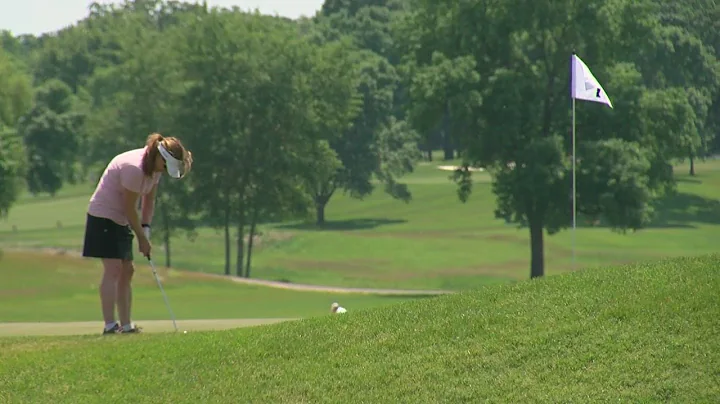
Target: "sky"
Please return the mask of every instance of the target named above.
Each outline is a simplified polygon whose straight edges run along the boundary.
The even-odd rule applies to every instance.
[[[87,15],[89,6],[94,1],[82,0],[0,0],[0,30],[10,30],[14,35],[29,34],[38,35],[44,33],[57,31],[82,19]],[[324,0],[208,0],[208,6],[230,7],[235,5],[244,10],[253,10],[257,9],[264,14],[278,15],[294,19],[304,15],[310,17],[322,6]],[[117,3],[117,1],[97,0],[100,4]],[[200,2],[203,0],[184,0],[188,2]]]

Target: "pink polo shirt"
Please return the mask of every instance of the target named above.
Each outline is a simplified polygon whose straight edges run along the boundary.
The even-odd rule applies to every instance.
[[[140,193],[141,196],[149,193],[155,184],[159,183],[162,172],[154,173],[152,177],[146,177],[142,170],[142,159],[147,147],[143,147],[122,153],[113,158],[106,168],[89,202],[88,213],[93,216],[111,219],[121,225],[128,225],[128,220],[124,212],[124,192],[128,190]]]

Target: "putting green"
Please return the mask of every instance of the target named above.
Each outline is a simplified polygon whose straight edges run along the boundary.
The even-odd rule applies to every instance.
[[[92,321],[90,322],[34,322],[0,323],[0,337],[17,336],[34,336],[98,334],[102,327],[101,322]],[[180,331],[199,331],[218,330],[263,325],[293,320],[292,318],[268,318],[264,319],[223,319],[177,320],[177,326]],[[173,331],[172,321],[168,320],[139,321],[135,322],[146,332],[169,332]]]

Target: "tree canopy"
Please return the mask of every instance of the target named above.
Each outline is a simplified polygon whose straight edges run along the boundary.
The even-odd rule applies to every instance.
[[[531,277],[544,275],[544,239],[572,225],[570,57],[574,51],[587,63],[614,103],[613,110],[594,103],[576,102],[577,213],[621,232],[642,229],[653,217],[656,203],[676,188],[671,164],[679,159],[698,159],[720,150],[720,80],[718,20],[720,8],[714,1],[602,0],[575,1],[565,0],[327,0],[315,17],[293,20],[192,3],[160,0],[126,0],[116,4],[91,4],[86,18],[62,30],[37,37],[0,32],[0,214],[6,214],[22,192],[55,194],[66,183],[94,181],[112,156],[141,145],[152,131],[179,137],[194,152],[194,172],[183,182],[162,182],[158,196],[160,232],[153,232],[165,246],[167,266],[171,265],[170,242],[178,233],[193,237],[198,227],[209,226],[225,234],[225,273],[250,277],[253,242],[263,222],[287,220],[314,220],[321,229],[328,219],[324,210],[338,192],[361,199],[379,190],[410,204],[414,195],[403,179],[422,158],[433,159],[432,150],[443,149],[443,159],[461,158],[464,165],[454,173],[459,200],[472,204],[472,167],[483,166],[491,176],[497,217],[528,230],[531,241]]]

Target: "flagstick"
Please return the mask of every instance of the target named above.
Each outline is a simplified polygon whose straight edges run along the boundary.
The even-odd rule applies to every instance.
[[[587,66],[573,51],[571,59],[571,87],[572,109],[572,255],[573,269],[575,269],[576,263],[576,241],[577,219],[576,192],[576,113],[575,109],[576,99],[587,101],[603,103],[612,109],[613,108],[609,98],[600,84],[592,74]],[[580,68],[580,72],[576,71]]]
[[[575,247],[576,241],[576,169],[575,134],[575,99],[573,96],[572,101],[572,258],[573,270],[575,269],[576,263],[576,251]]]

